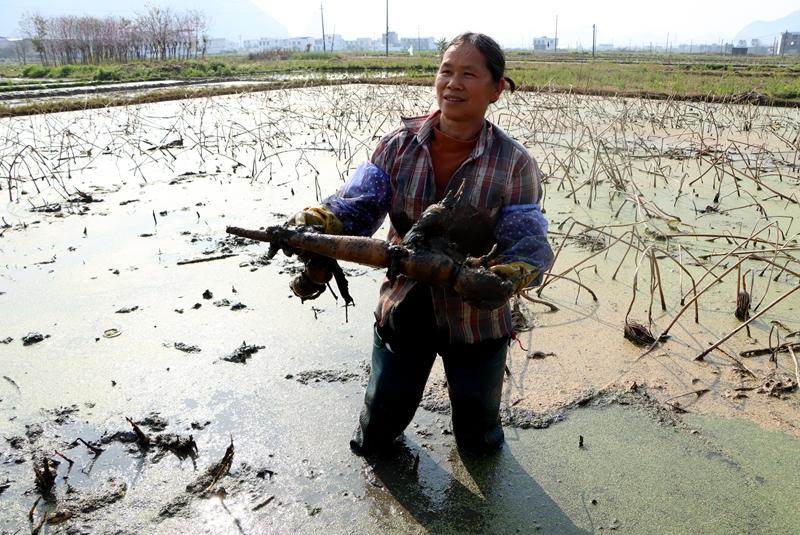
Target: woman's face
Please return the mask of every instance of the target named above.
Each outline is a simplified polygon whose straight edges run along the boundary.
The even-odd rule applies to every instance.
[[[494,81],[482,53],[470,44],[463,43],[449,47],[444,54],[437,75],[435,85],[438,105],[443,119],[456,122],[482,121],[489,104],[497,100],[502,92],[505,84],[503,80]]]

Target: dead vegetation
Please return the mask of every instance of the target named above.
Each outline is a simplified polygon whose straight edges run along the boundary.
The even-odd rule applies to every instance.
[[[550,238],[558,259],[540,287],[521,297],[539,317],[534,318],[518,303],[513,317],[520,333],[575,311],[597,322],[610,322],[621,344],[636,343],[641,359],[618,360],[626,372],[641,363],[680,363],[681,372],[717,364],[732,373],[716,382],[664,394],[664,405],[678,412],[718,395],[739,402],[752,392],[772,401],[795,396],[800,379],[797,310],[800,282],[800,246],[794,219],[800,215],[800,116],[797,110],[769,108],[753,104],[721,104],[519,93],[500,102],[492,118],[536,155],[544,175],[545,193],[542,204],[551,223]],[[363,86],[268,92],[181,101],[168,113],[147,105],[0,120],[0,192],[9,202],[0,227],[0,240],[38,221],[53,221],[104,209],[108,198],[125,184],[162,184],[166,188],[190,187],[193,181],[215,181],[223,198],[229,182],[268,184],[273,197],[263,199],[264,209],[255,226],[281,223],[287,215],[280,211],[322,198],[369,155],[377,139],[397,125],[399,117],[427,113],[432,99],[428,88]],[[194,254],[176,262],[179,266],[230,259],[243,270],[272,269],[287,280],[295,265],[271,265],[260,245],[223,238],[224,226],[182,235]],[[194,438],[160,433],[132,419],[126,437],[139,456],[173,452],[198,453]],[[234,454],[231,449],[187,494],[219,492]],[[548,364],[573,349],[568,339],[555,353],[528,348],[524,366]],[[51,486],[53,463],[35,457],[36,484],[42,491]],[[243,363],[263,347],[244,343],[222,360]],[[109,443],[79,439],[80,451],[97,459],[107,451]],[[339,381],[340,375],[298,375],[297,381]],[[171,515],[193,499],[182,495],[164,514]],[[186,207],[193,220],[205,217],[206,206]],[[518,398],[510,404],[516,415],[526,413]],[[153,211],[154,229],[169,215]],[[40,526],[52,522],[39,513]],[[128,209],[134,198],[118,203]],[[109,169],[119,173],[109,181]],[[310,184],[313,194],[301,193]]]
[[[720,300],[718,289],[735,282],[737,290],[730,309],[748,330],[797,288],[799,276],[797,231],[793,222],[798,212],[800,176],[800,118],[797,110],[765,107],[756,102],[716,103],[519,93],[500,102],[493,119],[534,152],[542,168],[546,193],[542,203],[552,222],[550,236],[557,254],[556,263],[534,298],[564,299],[573,285],[576,304],[584,291],[597,301],[596,291],[582,279],[584,271],[616,266],[606,274],[633,289],[622,331],[628,339],[647,346],[663,340],[691,307],[695,324],[702,324],[700,309],[705,299]],[[370,152],[376,139],[396,125],[398,117],[425,113],[431,105],[428,88],[363,86],[355,90],[345,87],[270,92],[215,99],[194,99],[178,103],[179,112],[168,118],[150,116],[147,108],[138,106],[87,112],[68,122],[54,114],[5,121],[0,127],[0,177],[12,206],[39,213],[58,207],[47,215],[59,216],[86,213],[103,192],[90,190],[72,176],[85,177],[102,162],[124,167],[125,175],[146,183],[165,173],[186,178],[217,176],[272,183],[293,195],[295,185],[312,180],[318,199],[322,194],[319,160],[332,159],[342,181]],[[585,248],[586,254],[569,263],[560,255],[565,246]],[[639,293],[648,300],[646,321],[633,319],[642,312],[633,306]],[[184,263],[227,259],[233,252],[204,255]],[[699,355],[698,359],[739,332],[738,328]],[[657,303],[664,327],[655,326],[653,310]],[[642,288],[637,282],[641,272],[649,274],[649,284]],[[2,231],[27,224],[22,216]]]

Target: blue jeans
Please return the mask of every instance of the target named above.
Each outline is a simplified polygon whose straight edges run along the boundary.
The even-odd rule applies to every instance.
[[[400,334],[375,328],[371,372],[358,427],[350,444],[355,453],[367,454],[386,449],[398,438],[411,421],[421,400],[428,377],[437,353],[442,356],[451,406],[453,431],[459,449],[466,454],[480,455],[501,448],[505,436],[500,423],[499,412],[508,343],[508,337],[468,344],[430,343],[430,338],[409,333]]]

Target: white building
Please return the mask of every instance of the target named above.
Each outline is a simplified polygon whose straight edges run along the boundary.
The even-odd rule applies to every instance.
[[[212,38],[208,40],[206,47],[206,52],[208,55],[221,54],[229,54],[237,52],[239,48],[238,43],[222,38]]]
[[[353,43],[353,50],[359,50],[370,51],[378,49],[378,41],[374,39],[362,37],[363,38],[357,38]]]
[[[309,51],[314,49],[315,41],[312,37],[293,37],[291,38],[262,38],[244,41],[244,48],[246,52],[259,52],[269,50],[287,50],[304,52]]]
[[[533,39],[533,47],[535,52],[554,52],[557,48],[557,39],[544,36]]]
[[[345,41],[340,34],[325,34],[325,46],[324,48],[322,39],[315,39],[313,49],[316,51],[322,51],[324,50],[328,52],[335,51],[333,52],[345,50],[349,48],[349,42]]]
[[[436,40],[432,37],[419,37],[415,38],[411,37],[401,38],[400,48],[407,49],[412,46],[414,51],[428,51],[437,50]]]

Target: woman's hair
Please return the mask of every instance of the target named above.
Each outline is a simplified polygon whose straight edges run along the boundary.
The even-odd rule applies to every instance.
[[[505,68],[506,62],[504,53],[502,49],[496,41],[490,37],[482,33],[464,32],[451,40],[443,50],[447,51],[450,47],[462,44],[468,44],[473,46],[482,54],[485,59],[487,67],[494,81],[499,82],[502,78],[507,82],[512,92],[516,89],[516,85],[514,81],[505,75]]]

